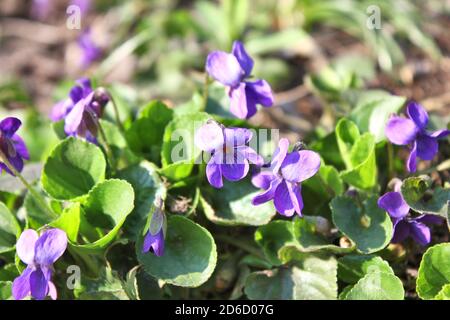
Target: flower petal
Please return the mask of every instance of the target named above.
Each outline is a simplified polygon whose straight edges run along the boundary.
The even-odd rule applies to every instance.
[[[286,184],[288,188],[290,198],[293,205],[296,213],[301,217],[302,215],[301,211],[303,208],[303,200],[301,194],[301,188],[300,184],[287,182]]]
[[[407,109],[407,113],[409,117],[413,120],[417,127],[424,130],[428,123],[428,115],[425,109],[419,104],[413,101],[408,104]]]
[[[246,83],[240,83],[239,86],[230,90],[230,111],[237,117],[241,119],[247,119],[251,117],[255,114],[257,110],[256,106],[256,102],[254,99],[253,94],[248,93],[246,89]]]
[[[253,135],[251,130],[250,130],[246,128],[225,128],[224,133],[226,148],[229,149],[235,148],[240,146],[244,146],[251,140]]]
[[[156,256],[162,256],[164,252],[164,239],[163,230],[161,229],[156,235],[152,235],[149,231],[145,237],[143,247],[143,251],[144,253],[150,251],[151,248],[153,252]]]
[[[263,157],[259,155],[256,151],[251,148],[247,146],[241,146],[236,149],[238,153],[238,154],[242,154],[242,157],[245,159],[258,166],[262,166],[264,164],[264,160]]]
[[[438,151],[438,143],[436,139],[425,135],[421,135],[416,139],[417,145],[417,156],[422,159],[425,160],[431,160],[434,158]]]
[[[388,212],[389,215],[394,218],[402,218],[406,216],[409,212],[410,208],[403,198],[400,192],[388,192],[378,199],[378,206]]]
[[[39,237],[36,231],[31,229],[28,229],[23,231],[18,240],[16,246],[16,252],[19,258],[25,263],[29,265],[33,264],[35,255],[35,244]]]
[[[16,277],[12,285],[12,295],[15,300],[21,300],[30,295],[30,276],[33,271],[33,268],[29,267],[27,267],[22,273],[20,276]]]
[[[48,294],[51,298],[53,300],[57,300],[57,290],[53,282],[49,281],[48,284],[49,287]]]
[[[14,134],[11,139],[14,143],[14,147],[15,147],[17,153],[23,158],[27,160],[31,159],[27,148],[22,138],[16,134]]]
[[[13,117],[7,117],[0,122],[0,130],[6,137],[11,138],[16,131],[18,130],[21,125],[21,121],[17,118]]]
[[[30,287],[31,295],[37,300],[42,300],[47,296],[49,289],[48,281],[43,271],[39,268],[37,269],[31,273],[30,278]]]
[[[252,204],[255,205],[259,205],[263,203],[267,202],[273,199],[274,199],[275,193],[279,185],[283,180],[275,176],[274,177],[274,178],[270,183],[269,187],[266,190],[266,191],[256,196],[252,199]]]
[[[52,264],[62,256],[66,249],[67,245],[67,237],[66,233],[62,230],[55,228],[44,231],[36,242],[35,251],[35,260],[37,264],[47,266]]]
[[[393,243],[399,243],[406,239],[409,236],[410,232],[410,227],[408,222],[403,219],[397,219],[399,220],[394,220],[394,228],[393,237],[391,241]]]
[[[271,183],[276,177],[271,171],[267,170],[261,170],[261,171],[253,175],[253,176],[251,180],[252,183],[255,187],[260,188],[266,190],[269,188]]]
[[[249,165],[247,160],[242,164],[237,163],[235,164],[223,164],[221,165],[222,173],[225,178],[230,181],[238,181],[244,178],[247,174],[249,170]]]
[[[411,149],[409,157],[407,161],[407,169],[410,173],[414,173],[416,171],[417,161],[417,143],[418,142],[414,141],[412,149]]]
[[[284,181],[280,183],[275,192],[274,199],[274,204],[276,209],[280,214],[288,217],[292,216],[295,212],[295,207],[293,202],[292,202],[290,193],[286,181]]]
[[[421,245],[424,246],[430,243],[431,239],[431,233],[429,227],[424,224],[421,223],[416,221],[411,221],[410,224],[410,230],[412,238]]]
[[[217,163],[216,164],[215,158],[216,160],[216,155],[214,155],[210,160],[207,165],[206,168],[206,173],[208,181],[213,187],[218,188],[222,188],[223,186],[222,173],[221,168],[221,164]]]
[[[429,135],[430,137],[438,139],[443,138],[450,134],[450,130],[444,129],[443,130],[439,130],[434,132]]]
[[[253,60],[246,51],[243,45],[240,41],[234,41],[232,48],[232,54],[235,56],[239,63],[245,74],[245,77],[249,77],[253,68],[254,62]]]
[[[81,123],[83,118],[83,114],[85,110],[85,103],[83,98],[82,100],[78,101],[72,109],[66,116],[64,129],[66,134],[69,135],[76,135],[76,134]]]
[[[50,119],[54,122],[56,122],[62,120],[71,109],[73,107],[73,103],[71,99],[66,99],[55,104],[52,109],[50,115]]]
[[[210,152],[219,149],[221,149],[224,143],[224,136],[223,131],[219,124],[214,121],[210,121],[198,129],[196,132],[194,140],[196,146],[201,150]]]
[[[419,130],[415,123],[410,119],[408,119],[396,116],[394,116],[389,119],[385,129],[385,133],[390,142],[399,145],[406,145],[412,142],[415,138]]]
[[[206,61],[206,70],[213,78],[221,83],[226,86],[235,87],[239,84],[241,80],[244,75],[244,72],[239,63],[236,57],[232,54],[220,51],[214,51],[209,54]]]
[[[320,167],[321,162],[320,157],[317,153],[312,151],[306,150],[302,150],[300,151],[295,151],[288,154],[285,158],[281,166],[281,172],[283,177],[287,180],[293,182],[300,182],[305,180],[311,177],[316,174]]]
[[[444,218],[440,216],[431,214],[424,214],[414,219],[416,221],[425,224],[441,224],[444,222]]]
[[[269,107],[273,105],[274,101],[273,93],[271,88],[269,84],[264,80],[258,80],[254,82],[246,82],[246,86],[247,94],[251,94],[257,104],[261,104],[265,107]]]
[[[272,171],[277,174],[287,154],[289,146],[289,141],[285,138],[283,138],[279,140],[278,147],[275,151],[272,157],[271,165]]]

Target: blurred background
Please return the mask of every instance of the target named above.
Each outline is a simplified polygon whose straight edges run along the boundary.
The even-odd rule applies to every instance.
[[[348,113],[349,91],[365,89],[381,89],[393,94],[420,101],[432,113],[437,122],[446,126],[450,116],[450,1],[376,0],[229,0],[215,1],[193,0],[132,0],[128,1],[60,0],[0,0],[0,111],[2,116],[9,114],[19,115],[25,122],[23,133],[30,147],[33,160],[40,160],[52,146],[56,138],[49,124],[48,114],[55,103],[65,97],[76,79],[85,76],[110,89],[126,118],[131,117],[140,106],[152,99],[162,99],[171,106],[188,108],[195,104],[203,87],[205,57],[212,49],[229,51],[234,40],[241,40],[255,60],[254,76],[268,80],[275,92],[276,107],[263,110],[250,120],[252,124],[281,129],[283,134],[295,140],[302,138],[316,128],[318,123],[326,123],[327,108],[331,107],[338,113]],[[215,101],[226,99],[223,87],[210,88],[211,98]],[[229,117],[227,109],[219,104],[215,112]],[[79,25],[73,19],[80,13]]]

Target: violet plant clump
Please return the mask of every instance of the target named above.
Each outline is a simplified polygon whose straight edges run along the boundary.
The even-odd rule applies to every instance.
[[[403,299],[407,297],[427,299],[448,299],[450,246],[449,242],[449,129],[445,116],[437,120],[419,104],[381,90],[364,89],[364,79],[355,66],[333,62],[324,73],[314,74],[307,68],[288,80],[283,74],[304,62],[287,40],[299,37],[296,29],[264,42],[250,25],[240,30],[232,28],[212,42],[207,32],[202,33],[205,42],[190,48],[183,37],[169,42],[159,34],[190,33],[195,29],[182,10],[172,19],[136,21],[123,17],[139,34],[133,35],[118,21],[117,36],[131,35],[126,41],[117,41],[113,53],[101,50],[86,25],[78,40],[83,62],[77,74],[87,75],[75,81],[66,98],[56,103],[46,118],[8,108],[0,125],[0,240],[0,299],[30,300],[81,299],[317,299]],[[70,1],[80,6],[83,17],[96,7],[89,1]],[[41,17],[51,1],[32,1]],[[147,87],[146,77],[163,77],[163,82]],[[179,82],[190,92],[175,95],[165,94],[179,89]],[[136,72],[137,84],[128,83],[129,73]],[[392,144],[409,147],[397,154]],[[232,51],[205,50],[230,46]],[[217,89],[211,78],[224,86]],[[195,60],[195,67],[188,69],[190,60]],[[193,49],[203,57],[189,55]],[[406,117],[399,114],[406,104]],[[391,192],[391,179],[398,180]],[[410,282],[417,272],[416,286]],[[173,52],[159,48],[166,44]],[[148,101],[150,96],[165,99]],[[418,166],[417,159],[427,160]],[[126,79],[121,84],[115,77]],[[406,170],[401,169],[406,158]],[[224,6],[236,4],[225,1]]]

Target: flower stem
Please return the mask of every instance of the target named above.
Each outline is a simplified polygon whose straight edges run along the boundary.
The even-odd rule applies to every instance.
[[[387,144],[388,162],[388,179],[389,181],[394,178],[395,174],[394,165],[394,155],[393,148],[392,144],[388,142]]]
[[[205,73],[204,87],[203,94],[203,103],[201,109],[201,111],[205,111],[205,110],[207,106],[209,91],[209,81],[210,81],[208,73]]]
[[[98,121],[98,125],[99,131],[103,141],[103,144],[105,148],[110,164],[114,172],[116,169],[116,160],[111,147],[108,142],[102,125],[99,119]]]
[[[10,162],[4,153],[0,149],[0,156],[5,164],[8,168],[22,183],[28,190],[35,200],[38,205],[50,216],[56,218],[59,216],[53,212],[49,207],[46,201],[45,200],[34,188],[20,173]]]
[[[113,109],[115,116],[115,120],[119,129],[122,133],[123,135],[125,132],[125,130],[121,121],[119,111],[116,103],[115,100],[112,95],[108,91],[107,93],[113,107]]]

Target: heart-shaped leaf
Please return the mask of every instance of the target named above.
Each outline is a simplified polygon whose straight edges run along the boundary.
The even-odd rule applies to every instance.
[[[340,196],[333,199],[330,204],[332,212],[332,218],[335,225],[347,236],[355,243],[359,251],[366,254],[375,252],[384,248],[390,241],[392,237],[393,228],[392,223],[387,213],[378,207],[376,198],[372,197],[363,202],[363,207],[358,206],[353,199],[345,196]]]
[[[71,200],[87,194],[97,183],[103,181],[105,176],[106,162],[102,152],[99,147],[83,140],[70,137],[59,143],[53,150],[47,159],[44,166],[41,180],[44,190],[51,196],[56,199],[63,200]]]
[[[420,264],[416,286],[417,293],[421,299],[434,299],[438,294],[443,295],[448,289],[448,288],[443,291],[445,286],[450,286],[450,243],[441,243],[443,244],[438,244],[428,249],[423,256]]]
[[[173,110],[169,109],[165,104],[160,101],[152,101],[145,106],[140,110],[136,120],[128,127],[125,134],[130,148],[133,151],[156,163],[160,163],[160,157],[163,137],[166,125],[173,119]]]
[[[356,283],[345,295],[345,300],[404,300],[404,289],[401,280],[392,273],[382,272],[370,272]]]
[[[312,255],[307,255],[304,259],[289,267],[255,272],[249,275],[246,282],[245,293],[249,299],[256,300],[324,300],[336,299],[337,295],[337,264],[334,257],[324,257]]]
[[[202,198],[200,200],[204,212],[208,219],[217,224],[233,226],[234,225],[244,225],[257,226],[266,224],[272,219],[276,212],[271,201],[256,207],[251,203],[252,198],[261,192],[254,188],[248,180],[245,180],[238,183],[239,184],[224,181],[224,185],[220,192],[210,192],[207,197],[208,201]]]
[[[359,279],[363,278],[367,274],[373,272],[381,272],[390,273],[394,274],[393,270],[386,261],[381,258],[377,256],[371,255],[346,255],[338,260],[338,278],[347,283],[352,284],[356,283]]]
[[[117,176],[122,179],[127,180],[132,186],[135,192],[135,196],[134,209],[124,224],[124,228],[129,234],[134,241],[140,231],[145,223],[156,196],[160,195],[163,199],[166,191],[165,187],[156,171],[157,170],[156,166],[148,162],[143,162],[138,165],[134,165],[126,168],[120,171]]]
[[[165,244],[165,250],[163,256],[159,257],[150,252],[144,254],[142,251],[143,240],[144,236],[140,235],[136,244],[136,252],[138,259],[144,266],[145,271],[157,279],[173,285],[185,287],[198,287],[209,279],[215,267],[217,258],[216,246],[214,240],[211,235],[206,229],[192,221],[182,216],[171,215],[168,219],[168,223]]]
[[[92,242],[84,244],[73,244],[73,247],[80,251],[91,253],[97,253],[106,248],[109,243],[113,241],[126,219],[134,207],[134,192],[132,187],[127,181],[116,179],[110,179],[102,182],[95,186],[89,193],[81,208],[80,216],[80,234],[87,230],[91,230],[92,227],[106,229],[109,231],[99,239],[94,239]],[[83,225],[89,225],[83,228]],[[88,236],[92,238],[92,234]]]

